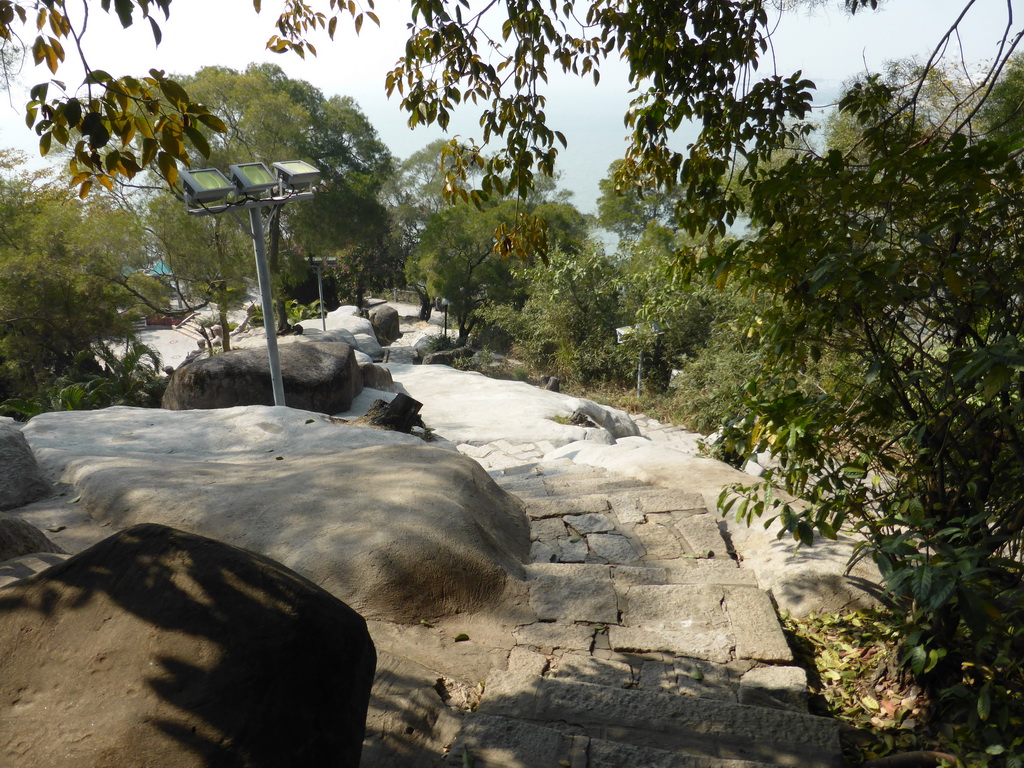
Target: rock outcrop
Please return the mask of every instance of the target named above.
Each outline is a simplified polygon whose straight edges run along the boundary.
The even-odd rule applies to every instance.
[[[400,318],[396,309],[386,304],[373,307],[369,311],[369,319],[378,341],[383,346],[387,346],[401,337],[400,326]]]
[[[0,511],[12,509],[46,497],[52,493],[51,485],[41,471],[29,445],[18,427],[6,422],[0,422]]]
[[[263,347],[235,350],[209,358],[194,361],[174,372],[163,398],[162,407],[173,410],[225,408],[250,405],[274,405],[267,350]],[[279,346],[279,352],[286,402],[290,407],[332,414],[348,410],[354,397],[362,391],[363,382],[352,347],[343,343],[294,343]]]
[[[361,363],[359,367],[364,388],[377,390],[387,392],[397,392],[391,372],[388,369],[372,363]]]
[[[23,520],[6,515],[0,513],[0,562],[25,555],[39,553],[64,553],[63,549],[53,543],[39,530]]]
[[[368,617],[408,622],[499,606],[517,588],[529,550],[528,527],[519,502],[499,488],[476,462],[450,449],[430,447],[414,436],[333,423],[322,415],[282,408],[251,407],[217,411],[187,412],[124,408],[38,415],[24,431],[46,470],[72,486],[79,500],[73,508],[100,534],[144,522],[160,523],[260,552],[309,578]],[[47,510],[35,513],[47,520]]]
[[[363,618],[330,594],[268,559],[237,548],[161,526],[145,525],[128,529],[39,574],[0,591],[0,722],[0,764],[30,768],[99,768],[142,765],[152,768],[196,768],[214,765],[276,768],[287,765],[350,767],[359,764],[376,655]]]

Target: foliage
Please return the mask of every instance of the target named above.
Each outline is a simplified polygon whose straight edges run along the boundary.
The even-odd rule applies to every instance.
[[[78,352],[100,338],[127,336],[133,318],[139,317],[139,295],[158,296],[160,287],[140,272],[149,262],[135,220],[100,198],[81,203],[40,173],[18,172],[18,158],[4,153],[0,158],[0,361],[0,397],[31,396],[37,387],[48,380],[69,373]]]
[[[802,619],[783,617],[783,627],[797,651],[798,661],[809,670],[810,690],[821,698],[823,713],[835,717],[857,729],[845,732],[844,753],[853,764],[899,752],[924,750],[948,756],[947,765],[959,767],[1018,764],[1024,740],[1018,736],[1002,752],[998,746],[978,742],[977,711],[966,721],[953,721],[943,716],[944,704],[919,686],[901,662],[900,644],[907,630],[904,615],[888,608],[827,615],[812,615]],[[1014,696],[1001,698],[993,707],[1002,707],[1008,725],[1017,728],[1024,711],[1019,683]],[[973,683],[971,668],[965,668],[961,685],[966,688]]]
[[[720,183],[736,150],[755,163],[790,133],[786,118],[807,113],[810,83],[798,75],[749,77],[768,45],[768,9],[764,0],[687,0],[681,4],[598,0],[554,6],[535,0],[487,4],[477,11],[452,0],[414,0],[405,54],[385,80],[388,93],[399,93],[411,124],[434,123],[445,129],[457,104],[481,104],[481,144],[502,141],[498,151],[485,159],[474,141],[451,144],[454,165],[445,174],[445,197],[476,203],[510,194],[527,201],[538,173],[551,175],[563,134],[546,123],[544,86],[550,68],[597,80],[607,57],[626,59],[636,95],[625,115],[632,141],[615,180],[620,189],[679,186],[684,192],[677,211],[689,230],[724,229],[739,211],[739,200]],[[80,11],[59,0],[39,11],[17,0],[1,0],[0,39],[29,38],[34,61],[57,75],[65,59],[65,43],[71,41],[86,72],[84,81],[65,89],[56,78],[33,87],[26,122],[38,132],[43,155],[54,145],[74,150],[73,178],[84,196],[95,180],[106,186],[116,177],[131,178],[152,162],[172,185],[179,165],[190,163],[187,145],[206,157],[212,148],[200,125],[224,134],[228,126],[174,79],[155,69],[141,76],[118,76],[90,68],[86,59],[88,6]],[[377,23],[372,4],[331,0],[317,4],[286,2],[267,47],[274,52],[317,53],[308,36],[323,31],[333,40],[340,16],[350,16],[357,35],[366,20]],[[495,252],[528,254],[545,248],[545,228],[523,210],[513,220],[498,225]],[[169,14],[172,0],[103,0],[101,9],[115,12],[124,28],[134,23],[135,10],[149,23],[157,43],[163,35],[153,9]],[[704,126],[688,158],[671,148],[669,137],[687,120]],[[464,189],[472,168],[481,170],[479,189]],[[846,0],[847,7],[875,6],[878,0]],[[481,31],[492,25],[502,33],[492,38]]]
[[[438,334],[429,339],[426,345],[427,352],[433,352],[446,351],[458,348],[460,345],[458,340],[454,339],[450,336],[442,334]]]
[[[769,449],[781,462],[765,479],[808,503],[797,504],[751,489],[737,507],[739,517],[776,516],[797,541],[810,544],[816,532],[832,539],[844,527],[864,534],[861,554],[874,557],[894,598],[907,613],[906,664],[941,699],[947,719],[967,719],[975,730],[977,750],[1013,750],[1017,716],[992,705],[1020,696],[1014,659],[1024,648],[1016,626],[1024,488],[1024,433],[1020,432],[1024,386],[1024,276],[1020,261],[1020,208],[1024,200],[1024,175],[1004,143],[948,131],[945,121],[918,120],[894,87],[873,76],[851,88],[839,108],[859,125],[860,137],[851,149],[795,154],[780,164],[745,170],[754,234],[694,261],[705,274],[729,277],[767,301],[751,331],[761,336],[765,368],[746,390],[747,417],[734,426],[731,443],[742,455]]]
[[[71,371],[45,384],[31,397],[10,398],[0,403],[1,412],[26,420],[42,412],[72,410],[91,410],[120,405],[158,407],[166,382],[160,375],[160,359],[154,351],[140,342],[128,341],[120,354],[102,342],[77,354]]]
[[[463,203],[443,210],[431,217],[421,236],[417,252],[407,266],[407,274],[411,282],[425,284],[432,295],[444,297],[449,303],[448,311],[458,332],[459,340],[464,343],[479,320],[478,310],[488,304],[512,300],[518,289],[513,262],[492,258],[492,240],[496,227],[515,216],[515,203],[507,202],[481,210]]]
[[[73,154],[69,169],[82,197],[86,196],[95,182],[111,190],[115,179],[131,179],[152,163],[169,184],[175,184],[179,164],[190,165],[188,145],[205,158],[211,149],[201,126],[223,134],[228,126],[174,79],[153,68],[143,75],[117,76],[89,67],[83,48],[91,3],[79,8],[58,0],[40,8],[14,0],[1,0],[0,5],[0,42],[28,38],[34,63],[44,64],[54,78],[31,87],[31,99],[26,108],[26,122],[40,137],[40,151],[44,156],[55,146],[67,147]],[[365,12],[354,3],[329,0],[326,13],[301,3],[287,3],[277,21],[277,33],[267,43],[272,51],[316,52],[305,36],[319,28],[333,38],[340,14],[351,15],[357,33],[365,19],[376,20],[371,8]],[[125,29],[133,24],[135,10],[149,23],[157,45],[163,34],[153,12],[158,8],[166,17],[170,14],[171,0],[102,0],[98,7],[109,13],[112,9]],[[65,43],[70,42],[86,73],[83,81],[68,88],[56,77],[66,58]],[[26,36],[20,29],[33,30]]]
[[[678,188],[668,192],[658,189],[620,189],[615,182],[622,165],[621,161],[615,161],[609,168],[608,174],[599,182],[598,219],[600,226],[614,233],[623,241],[632,242],[639,240],[649,226],[670,227],[674,221],[675,210],[680,194]]]

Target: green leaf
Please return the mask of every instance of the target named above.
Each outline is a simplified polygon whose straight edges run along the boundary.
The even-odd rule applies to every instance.
[[[982,689],[977,702],[977,711],[979,718],[983,721],[987,720],[991,712],[991,707],[990,686],[986,685]]]
[[[469,635],[464,633],[460,633],[453,638],[454,642],[464,642],[470,640]]]
[[[132,0],[114,0],[115,11],[121,23],[123,28],[128,28],[132,23],[132,15],[134,7]]]
[[[199,152],[206,158],[210,157],[211,149],[205,137],[195,128],[191,126],[185,126],[184,132]]]
[[[999,364],[989,371],[985,379],[984,386],[984,395],[986,399],[991,399],[1002,390],[1010,381],[1012,377],[1012,371],[1005,365]]]

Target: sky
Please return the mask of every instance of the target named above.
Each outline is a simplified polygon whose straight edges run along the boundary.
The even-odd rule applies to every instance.
[[[387,99],[383,80],[404,50],[410,11],[402,0],[378,0],[376,10],[382,26],[365,23],[358,37],[346,17],[339,20],[335,41],[312,35],[319,55],[304,60],[293,54],[272,54],[264,46],[273,31],[278,5],[272,0],[263,1],[263,13],[257,16],[248,0],[173,0],[170,19],[161,23],[164,41],[156,48],[147,23],[124,30],[93,1],[84,47],[90,66],[118,75],[144,75],[150,67],[188,74],[208,64],[244,69],[250,62],[276,62],[290,77],[307,80],[326,94],[353,96],[396,157],[404,158],[444,134],[435,127],[409,129],[397,99]],[[878,71],[888,61],[916,55],[925,59],[962,10],[967,0],[884,0],[879,12],[861,11],[852,18],[837,6],[777,14],[773,36],[774,61],[765,62],[760,71],[787,74],[800,70],[817,85],[815,105],[827,105],[837,96],[844,81],[864,71]],[[616,60],[603,67],[601,84],[595,88],[592,79],[552,76],[548,96],[548,125],[565,133],[570,146],[559,157],[560,185],[574,193],[573,201],[584,211],[594,211],[599,183],[610,163],[622,154],[626,131],[622,120],[630,100],[625,66]],[[967,61],[973,65],[991,57],[1007,23],[1007,0],[977,0],[962,26],[959,41]],[[23,86],[0,96],[0,146],[19,148],[38,158],[36,138],[25,126],[23,112],[28,85],[48,79],[48,70],[34,67],[28,61],[18,79]],[[476,115],[464,110],[454,117],[449,134],[479,139]],[[58,76],[70,84],[76,81],[69,51],[69,67]],[[689,138],[684,130],[677,138],[682,149]],[[75,13],[75,0],[69,0],[69,12]]]

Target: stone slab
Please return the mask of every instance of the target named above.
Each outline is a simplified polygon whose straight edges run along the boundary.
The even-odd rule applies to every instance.
[[[674,662],[676,688],[674,692],[680,695],[685,695],[736,702],[737,698],[735,674],[726,666],[698,659],[686,659],[676,658]]]
[[[555,548],[544,542],[538,541],[531,542],[530,556],[531,563],[549,563],[558,562],[559,558],[559,553]]]
[[[685,553],[676,534],[670,518],[666,515],[659,515],[655,516],[649,516],[647,522],[636,525],[631,532],[639,541],[646,551],[647,558],[652,558],[658,560],[670,560],[678,558]]]
[[[650,692],[636,689],[617,689],[568,682],[557,679],[542,679],[535,697],[522,702],[521,715],[542,722],[560,721],[575,724],[642,746],[661,748],[685,749],[685,754],[736,758],[808,768],[833,768],[839,764],[838,724],[831,720],[777,710],[742,706],[729,702]]]
[[[737,587],[727,589],[725,601],[733,632],[736,639],[736,657],[776,663],[792,662],[793,656],[782,630],[774,607],[768,595],[760,589]]]
[[[557,545],[558,553],[557,562],[564,563],[583,563],[587,561],[589,554],[589,549],[586,541],[583,537],[575,536],[563,538],[558,540]]]
[[[633,627],[609,626],[608,631],[608,638],[611,648],[620,652],[634,651],[642,653],[655,652],[667,652],[725,664],[730,660],[735,641],[729,632],[722,630],[709,630],[705,628],[690,628],[671,630],[655,630]]]
[[[728,550],[718,525],[719,517],[706,513],[702,513],[686,517],[676,516],[676,527],[689,547],[691,553],[699,558],[728,557]]]
[[[661,584],[666,583],[667,569],[663,567],[616,565],[612,567],[612,577],[618,589],[623,590],[629,586],[637,585]]]
[[[597,623],[614,623],[618,621],[617,597],[611,578],[573,578],[567,574],[563,576],[541,575],[530,581],[530,604],[540,620],[582,621]]]
[[[595,628],[590,625],[559,622],[539,622],[517,627],[513,632],[516,643],[523,646],[536,648],[543,653],[550,654],[559,649],[581,651],[589,651],[593,643]]]
[[[530,528],[531,539],[535,541],[542,541],[550,543],[559,538],[567,536],[567,530],[562,518],[556,517],[546,518],[531,521]]]
[[[790,666],[765,666],[752,668],[740,678],[739,702],[744,705],[773,707],[807,713],[809,691],[806,671],[800,667]]]
[[[738,566],[736,562],[730,559],[717,557],[712,559],[683,558],[658,564],[648,563],[650,567],[664,566],[665,572],[664,584],[711,584],[711,585],[758,587],[758,581],[754,572]]]
[[[652,514],[678,511],[705,510],[705,505],[703,495],[699,493],[681,491],[669,489],[653,489],[640,494],[640,506],[643,514]]]
[[[530,519],[538,519],[607,511],[609,507],[607,499],[602,496],[582,496],[575,498],[558,498],[528,499],[526,511]]]
[[[569,758],[572,744],[572,738],[554,730],[508,718],[491,716],[479,713],[470,713],[466,717],[462,731],[448,758],[448,765],[462,767],[469,764],[476,768],[550,768]]]
[[[778,768],[776,764],[709,757],[685,756],[674,750],[666,750],[614,741],[592,738],[588,744],[589,768],[622,768],[626,766],[635,766],[645,768]]]
[[[615,521],[610,515],[603,513],[588,513],[583,515],[574,515],[563,517],[564,522],[580,534],[599,533],[603,533],[615,530]]]
[[[548,676],[593,685],[600,685],[616,688],[627,688],[635,685],[639,676],[629,664],[618,660],[597,658],[588,654],[568,653],[556,659]]]
[[[605,562],[620,564],[636,564],[644,554],[628,537],[616,534],[590,534],[585,537],[590,550],[591,556]]]
[[[730,621],[722,606],[726,590],[714,585],[635,585],[626,590],[622,619],[625,626],[664,630],[686,630],[694,628],[726,631],[730,629]]]

